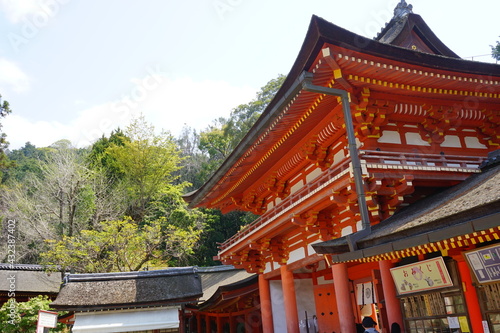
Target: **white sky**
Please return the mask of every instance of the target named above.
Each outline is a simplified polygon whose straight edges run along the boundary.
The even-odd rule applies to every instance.
[[[184,124],[201,131],[217,117],[229,115],[232,108],[250,101],[264,84],[279,74],[288,74],[301,46],[313,13],[350,31],[372,38],[390,19],[397,0],[190,0],[0,0],[0,28],[3,33],[0,39],[0,94],[10,102],[13,113],[1,121],[13,149],[21,148],[27,140],[39,147],[47,146],[60,139],[70,139],[76,146],[85,146],[119,126],[124,128],[133,116],[141,113],[159,129],[165,129],[177,136]],[[490,46],[500,39],[499,0],[408,0],[416,14],[420,15],[443,42],[463,58],[490,54]],[[492,62],[490,56],[475,59]]]

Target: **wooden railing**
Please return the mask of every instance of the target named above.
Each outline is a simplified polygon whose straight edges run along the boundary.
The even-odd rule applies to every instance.
[[[268,224],[277,218],[285,214],[296,206],[315,193],[325,187],[329,185],[348,171],[350,159],[346,158],[334,167],[327,170],[320,178],[313,182],[304,185],[301,189],[285,198],[280,204],[267,212],[250,224],[246,226],[236,234],[224,242],[219,244],[219,249],[223,250],[247,236],[263,226]]]
[[[418,166],[438,166],[445,167],[468,168],[477,169],[485,159],[484,157],[470,156],[464,156],[440,154],[422,154],[413,152],[409,153],[378,151],[370,151],[360,151],[360,158],[368,164],[372,163],[381,164],[392,164]]]

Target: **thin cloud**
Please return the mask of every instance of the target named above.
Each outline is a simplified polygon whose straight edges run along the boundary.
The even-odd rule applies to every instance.
[[[124,94],[117,100],[82,110],[74,120],[67,124],[56,121],[32,121],[17,114],[11,114],[3,120],[4,128],[11,149],[17,149],[23,146],[28,141],[39,147],[47,146],[61,139],[68,139],[77,147],[85,147],[90,145],[103,135],[108,135],[113,130],[119,127],[123,129],[129,124],[132,119],[142,113],[148,122],[152,123],[158,131],[163,130],[169,131],[172,135],[177,136],[181,133],[182,128],[186,125],[199,131],[204,129],[217,117],[228,117],[232,109],[241,104],[247,103],[254,98],[257,90],[249,87],[234,87],[223,81],[208,81],[196,82],[189,78],[175,79],[169,79],[162,77],[155,89],[152,81],[148,81],[150,90],[144,90],[144,79],[133,81],[137,83],[130,91]]]
[[[12,22],[12,23],[16,23],[20,22],[22,18],[29,14],[33,13],[40,10],[40,0],[0,0],[0,7],[5,14],[8,20]]]
[[[28,76],[14,63],[6,59],[0,58],[0,73],[3,73],[0,77],[0,85],[5,87],[6,86],[16,92],[23,92],[28,90],[30,85],[30,80]]]

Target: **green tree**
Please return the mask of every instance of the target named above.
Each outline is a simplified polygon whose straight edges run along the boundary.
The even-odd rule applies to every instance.
[[[240,211],[234,211],[224,214],[217,210],[205,210],[207,217],[206,226],[201,235],[200,236],[200,240],[190,263],[193,265],[204,266],[210,266],[221,264],[213,259],[218,253],[218,244],[222,243],[238,232],[242,226],[254,220],[255,216],[246,212]]]
[[[285,80],[286,76],[280,74],[277,78],[271,80],[259,91],[254,99],[247,104],[240,105],[232,110],[230,118],[227,124],[224,128],[225,136],[231,139],[231,147],[234,149],[241,140],[248,132],[273,98]]]
[[[130,142],[130,138],[127,137],[120,128],[119,128],[111,132],[109,138],[104,136],[104,135],[91,146],[90,151],[86,158],[88,164],[91,169],[100,169],[104,171],[107,178],[112,182],[123,179],[124,178],[124,174],[115,158],[107,152],[107,149],[112,146],[124,146],[126,142]]]
[[[132,217],[136,221],[142,221],[147,213],[149,202],[155,199],[164,185],[172,183],[178,178],[175,173],[180,167],[181,158],[180,152],[174,139],[169,133],[163,131],[156,135],[154,126],[148,124],[143,116],[141,116],[130,123],[125,132],[130,141],[124,141],[122,145],[112,144],[106,151],[117,163],[119,169],[123,174],[125,184],[129,203],[127,215]]]
[[[45,250],[44,240],[51,239],[60,239],[64,236],[72,236],[78,234],[80,230],[95,228],[100,221],[121,218],[125,212],[124,197],[117,189],[111,188],[106,176],[99,170],[89,169],[85,164],[85,152],[74,148],[66,141],[62,140],[43,150],[42,158],[36,159],[33,164],[25,164],[31,166],[36,170],[24,173],[22,177],[12,177],[0,193],[0,200],[4,221],[11,220],[16,220],[17,244],[16,260],[21,263],[36,263],[40,252]]]
[[[187,182],[191,184],[185,188],[189,190],[197,189],[203,185],[203,179],[205,179],[200,171],[205,163],[206,164],[208,160],[208,156],[199,149],[200,143],[200,137],[196,130],[189,127],[185,126],[176,141],[181,153],[181,164],[182,168],[175,173],[179,178],[175,181],[177,183]]]
[[[499,59],[500,61],[500,42],[498,41],[497,40],[496,46],[491,46],[492,52],[492,57],[498,61]]]
[[[29,142],[26,142],[24,147],[19,149],[10,151],[7,155],[9,159],[13,162],[13,166],[6,171],[3,179],[4,183],[8,183],[10,181],[23,181],[28,175],[35,174],[41,177],[40,161],[46,161],[47,153],[47,149],[39,149]]]
[[[2,132],[2,125],[0,121],[0,181],[2,178],[2,172],[13,165],[11,161],[7,157],[5,153],[9,143],[6,139],[6,134]],[[2,101],[0,94],[0,119],[5,117],[11,113],[10,104],[6,101]]]
[[[52,310],[49,305],[52,301],[46,296],[38,295],[40,296],[32,297],[28,302],[17,302],[13,299],[12,299],[5,303],[3,305],[0,309],[0,332],[5,333],[13,333],[30,332],[35,333],[36,331],[39,310],[45,310],[47,311]],[[52,332],[70,332],[63,323],[58,323],[56,328],[49,329]]]
[[[207,158],[201,165],[198,173],[198,177],[202,182],[202,184],[207,181],[210,177],[230,154],[234,147],[231,146],[232,138],[227,135],[224,129],[227,125],[228,120],[224,118],[219,118],[212,123],[206,130],[200,133],[199,148]]]
[[[167,223],[167,219],[163,217],[157,220],[150,221],[146,224],[140,225],[128,217],[122,220],[102,222],[100,230],[82,230],[79,235],[71,237],[66,236],[60,241],[48,241],[50,250],[41,254],[42,263],[49,266],[56,265],[79,272],[93,273],[98,272],[137,271],[147,267],[168,267],[172,259],[185,255],[190,255],[194,246],[198,240],[201,230],[191,226],[184,228]]]

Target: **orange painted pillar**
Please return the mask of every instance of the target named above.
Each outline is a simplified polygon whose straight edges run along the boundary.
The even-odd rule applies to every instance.
[[[201,322],[202,318],[201,314],[198,312],[196,313],[197,327],[197,333],[203,333],[202,330],[202,326]]]
[[[230,333],[235,333],[236,331],[236,327],[235,318],[232,313],[230,313],[229,318]]]
[[[217,333],[223,333],[223,329],[222,318],[219,314],[219,316],[217,316],[216,321],[217,329]]]
[[[388,260],[379,261],[379,265],[381,277],[386,310],[388,322],[388,327],[391,327],[392,323],[398,323],[403,330],[404,326],[400,303],[397,297],[397,292],[394,281],[389,269],[393,267],[392,263]]]
[[[206,326],[205,333],[211,333],[211,321],[210,317],[207,312],[205,320]]]
[[[332,265],[332,269],[335,292],[336,302],[337,300],[338,313],[340,324],[340,331],[343,333],[356,333],[355,318],[352,304],[351,303],[351,297],[349,281],[347,269],[347,265],[343,263]]]
[[[463,288],[469,316],[472,332],[484,333],[482,322],[483,321],[482,314],[478,300],[478,296],[472,280],[471,273],[468,267],[466,262],[463,260],[458,261],[458,266]]]
[[[186,330],[185,329],[186,324],[185,323],[185,318],[184,309],[181,307],[178,312],[179,316],[179,333],[185,333]]]
[[[272,308],[270,288],[269,281],[265,279],[263,274],[259,274],[259,290],[261,311],[261,315],[262,321],[263,331],[267,333],[273,333],[274,331]]]
[[[297,305],[295,290],[293,272],[287,270],[287,265],[282,265],[280,268],[281,274],[283,293],[284,304],[285,310],[285,314],[287,326],[287,333],[299,333],[299,325]]]

